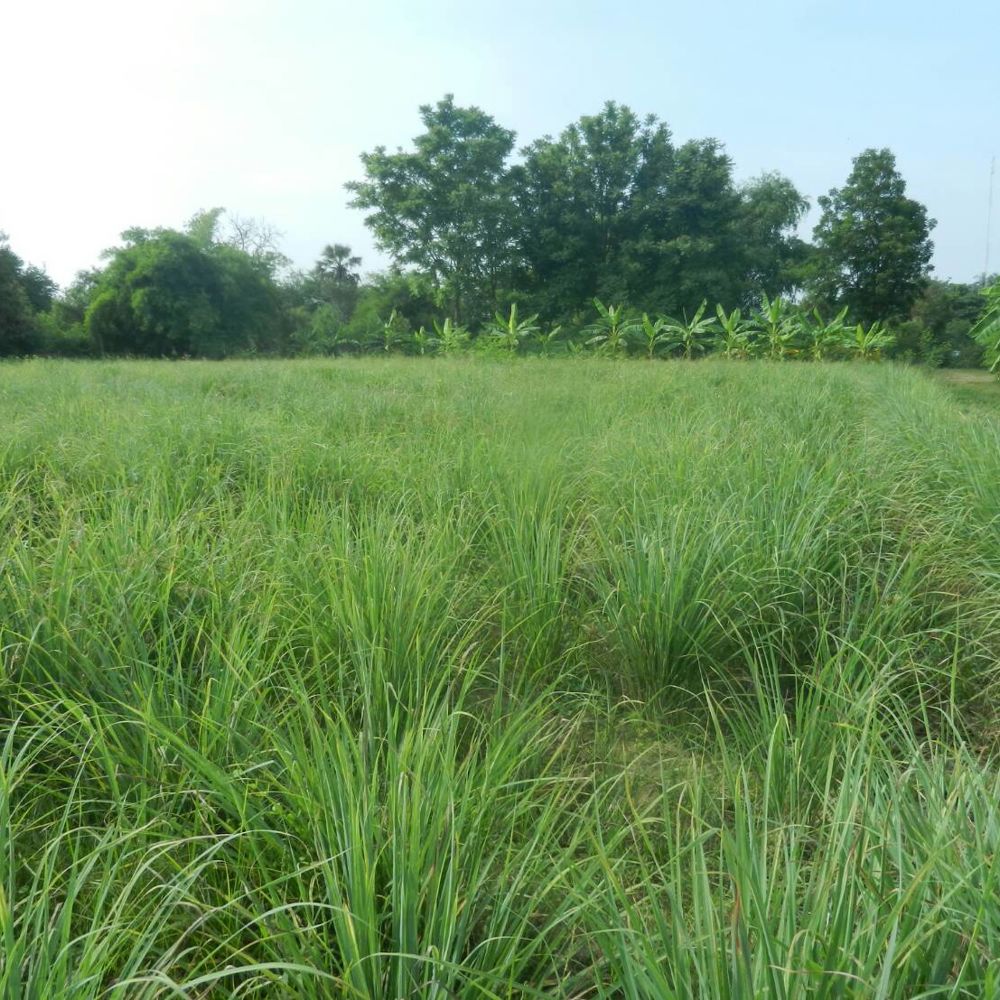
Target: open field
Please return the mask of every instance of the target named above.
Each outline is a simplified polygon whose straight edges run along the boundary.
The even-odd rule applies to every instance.
[[[889,365],[388,359],[321,362],[30,362],[0,367],[0,717],[0,996],[14,1000],[174,997],[471,998],[1000,998],[1000,774],[995,765],[1000,637],[1000,422],[989,407],[964,408],[930,377]]]
[[[941,369],[934,373],[951,391],[951,395],[962,403],[966,409],[983,407],[991,409],[995,415],[1000,415],[1000,383],[995,375],[985,370],[969,369]]]

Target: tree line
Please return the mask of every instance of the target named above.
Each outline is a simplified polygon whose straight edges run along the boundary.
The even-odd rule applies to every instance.
[[[454,342],[496,346],[516,316],[531,317],[532,336],[517,337],[521,348],[542,338],[566,351],[594,347],[595,325],[620,312],[624,346],[641,352],[644,323],[675,331],[705,323],[699,351],[724,336],[724,316],[764,316],[775,302],[798,321],[788,351],[808,354],[809,331],[830,326],[849,331],[877,329],[885,354],[935,364],[978,364],[984,348],[971,334],[983,306],[980,286],[931,279],[932,221],[923,205],[909,197],[891,150],[869,148],[856,157],[844,185],[817,199],[822,213],[809,242],[797,234],[809,202],[788,179],[773,171],[740,185],[724,147],[715,138],[676,142],[666,123],[610,101],[599,111],[515,151],[516,135],[479,108],[459,106],[448,96],[419,110],[424,130],[407,150],[379,147],[362,155],[363,178],[348,185],[352,205],[364,211],[377,245],[392,261],[385,271],[365,276],[351,247],[331,242],[309,270],[291,270],[272,225],[213,209],[196,214],[183,229],[128,229],[100,266],[83,272],[64,291],[0,240],[0,353],[218,357],[252,354],[332,354],[363,350],[447,351]]]

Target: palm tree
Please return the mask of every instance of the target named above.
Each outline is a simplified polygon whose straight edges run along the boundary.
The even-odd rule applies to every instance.
[[[319,258],[307,277],[304,291],[307,297],[315,303],[328,303],[338,310],[346,321],[353,313],[359,297],[361,276],[358,271],[362,258],[352,255],[350,247],[340,244],[331,244],[324,247]]]
[[[359,284],[360,276],[357,271],[362,261],[361,257],[353,255],[349,246],[340,244],[329,244],[324,247],[314,268],[315,273],[334,280],[339,283]]]

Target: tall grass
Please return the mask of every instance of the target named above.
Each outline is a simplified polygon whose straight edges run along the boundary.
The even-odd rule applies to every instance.
[[[732,364],[620,365],[607,361],[489,363],[461,357],[429,366],[405,360],[249,363],[27,363],[0,367],[0,666],[0,996],[13,998],[400,997],[1000,997],[1000,775],[995,764],[1000,591],[1000,423],[985,412],[969,417],[930,379],[890,366]]]

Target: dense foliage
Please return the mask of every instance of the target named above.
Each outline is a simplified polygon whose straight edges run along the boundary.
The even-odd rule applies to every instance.
[[[653,117],[642,122],[628,109],[609,102],[598,116],[586,116],[565,130],[557,140],[541,139],[524,150],[524,162],[510,170],[524,281],[518,288],[528,306],[555,321],[568,322],[595,297],[628,302],[638,310],[672,312],[695,309],[704,298],[719,297],[732,306],[748,304],[762,293],[776,295],[793,289],[804,248],[793,232],[807,205],[788,180],[776,175],[765,176],[739,190],[732,179],[732,162],[715,140],[693,141],[675,147],[667,126]]]
[[[25,264],[9,246],[6,235],[0,232],[0,356],[32,354],[41,344],[41,327],[40,314],[51,306],[56,286],[42,270]]]
[[[867,150],[855,159],[847,184],[818,199],[823,212],[815,231],[816,252],[812,259],[812,292],[822,304],[844,306],[863,323],[903,319],[926,286],[933,246],[929,237],[935,221],[928,219],[924,206],[905,195],[906,187],[890,149]]]
[[[184,229],[129,230],[101,268],[84,272],[52,302],[52,283],[5,248],[0,249],[0,354],[215,356],[431,352],[444,341],[448,350],[499,343],[490,334],[497,313],[537,316],[539,330],[518,338],[518,350],[533,342],[545,353],[595,348],[593,302],[614,308],[629,332],[610,339],[615,351],[670,355],[673,338],[656,334],[657,351],[641,350],[633,334],[646,318],[676,331],[709,302],[745,316],[778,301],[800,316],[842,317],[851,326],[887,325],[892,338],[883,354],[934,365],[976,365],[984,349],[969,333],[979,311],[979,287],[929,279],[931,221],[924,207],[910,197],[891,151],[870,149],[857,156],[845,185],[818,199],[823,211],[810,245],[797,232],[809,202],[788,179],[772,171],[743,184],[735,182],[733,163],[717,139],[676,141],[665,122],[613,103],[517,150],[515,134],[477,107],[459,107],[451,96],[420,109],[423,130],[408,149],[377,148],[362,155],[363,177],[349,185],[352,204],[363,210],[378,245],[392,260],[386,272],[363,276],[360,258],[341,242],[326,245],[312,268],[295,272],[280,251],[275,228],[213,208],[194,217]],[[690,334],[676,352],[692,357],[708,351],[716,310],[708,308],[703,338]],[[772,355],[817,356],[812,334],[803,331]]]
[[[973,336],[981,347],[991,371],[997,372],[1000,367],[1000,280],[982,290],[986,301],[972,331]]]
[[[429,275],[447,303],[454,320],[475,316],[498,290],[511,285],[516,228],[511,212],[512,202],[506,163],[514,143],[514,133],[498,126],[491,117],[476,108],[457,108],[449,96],[435,107],[423,106],[420,113],[427,131],[415,140],[416,152],[387,154],[383,147],[362,156],[367,180],[351,185],[354,206],[373,210],[366,220],[380,244],[401,264],[410,264]]]
[[[276,288],[267,268],[258,264],[250,254],[214,239],[213,212],[194,221],[187,232],[133,230],[124,234],[126,245],[109,252],[110,262],[97,279],[84,319],[85,330],[100,354],[223,357],[229,354],[279,347],[281,319]]]
[[[435,362],[31,362],[3,366],[0,403],[0,771],[0,997],[39,1000],[591,998],[595,1000],[912,1000],[917,997],[996,1000],[1000,971],[1000,780],[997,769],[1000,421],[966,414],[923,374],[885,365],[478,363],[465,358]],[[519,313],[496,326],[501,341],[528,318]],[[599,333],[607,339],[618,320],[604,312]]]

